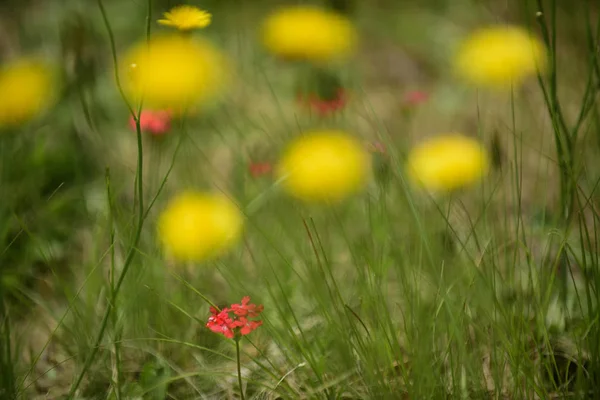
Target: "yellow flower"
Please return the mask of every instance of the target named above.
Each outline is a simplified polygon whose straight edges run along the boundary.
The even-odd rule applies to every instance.
[[[432,191],[450,191],[468,185],[482,178],[487,172],[489,164],[487,155],[483,147],[475,140],[459,134],[452,133],[437,136],[426,141],[415,147],[408,156],[407,167],[408,173],[414,182],[423,186]]]
[[[233,246],[240,236],[242,231],[243,221],[242,215],[236,205],[225,195],[193,192],[185,192],[172,199],[166,208],[159,217],[158,228],[159,237],[166,251],[176,259],[183,261],[200,261],[217,256]]]
[[[360,190],[366,183],[370,170],[370,160],[368,154],[360,142],[343,132],[337,131],[315,131],[306,133],[301,137],[292,142],[283,156],[277,168],[277,177],[282,180],[283,189],[296,198],[309,202],[339,201]]]
[[[349,56],[354,49],[356,42],[356,33],[354,27],[348,19],[336,13],[315,7],[307,6],[284,7],[271,14],[264,23],[262,33],[264,45],[269,51],[277,56],[287,59],[296,59],[322,62]]]
[[[525,79],[538,71],[543,72],[546,65],[546,48],[540,41],[525,30],[518,27],[504,26],[493,26],[474,32],[459,48],[455,62],[457,71],[464,79],[474,84],[499,88],[504,88],[521,84]]]
[[[0,69],[0,126],[16,125],[26,122],[41,113],[54,99],[56,88],[55,72],[46,64],[32,59],[21,59],[7,64]]]
[[[158,23],[162,25],[174,27],[184,31],[204,28],[210,25],[212,16],[210,13],[192,6],[185,5],[181,5],[171,9],[170,11],[163,14],[164,19],[159,19]]]
[[[125,91],[136,103],[143,97],[144,103],[147,107],[158,108],[184,109],[194,103],[206,101],[213,97],[221,90],[226,83],[226,74],[227,66],[224,58],[220,52],[207,41],[178,35],[168,35],[153,37],[149,43],[143,42],[133,47],[123,59],[122,71],[121,75]]]

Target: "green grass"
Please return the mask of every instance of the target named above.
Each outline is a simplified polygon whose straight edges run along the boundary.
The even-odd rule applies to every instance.
[[[540,2],[432,2],[411,6],[393,6],[394,2],[360,3],[355,19],[363,37],[357,62],[339,68],[345,84],[353,90],[352,101],[340,116],[324,120],[301,109],[294,100],[297,69],[274,62],[256,42],[256,30],[269,5],[216,1],[197,4],[212,11],[215,20],[205,33],[224,48],[236,65],[236,83],[226,100],[179,125],[161,142],[128,131],[128,110],[114,83],[113,57],[106,24],[98,5],[73,0],[60,7],[51,2],[15,7],[0,24],[11,17],[36,21],[28,32],[10,32],[16,49],[58,54],[58,49],[80,58],[79,68],[66,68],[69,86],[55,109],[22,129],[0,135],[0,222],[0,398],[147,399],[240,398],[235,343],[206,329],[210,301],[220,306],[238,302],[245,294],[264,307],[264,325],[240,342],[242,383],[245,399],[380,399],[497,398],[501,399],[596,398],[600,379],[600,294],[598,165],[600,109],[596,101],[600,78],[598,6],[577,0],[567,12],[549,1],[543,3],[543,22],[534,16]],[[387,154],[377,156],[377,173],[366,191],[339,206],[305,206],[285,196],[269,176],[254,178],[247,173],[249,161],[275,161],[290,138],[311,127],[340,127],[368,142],[384,142]],[[462,88],[449,71],[449,58],[459,39],[473,27],[501,20],[529,25],[547,40],[557,66],[546,76],[506,95]],[[244,238],[234,250],[211,262],[183,265],[165,258],[156,242],[156,217],[171,195],[189,187],[225,191],[235,200],[246,215]],[[478,137],[498,156],[496,166],[481,184],[447,196],[433,198],[411,188],[403,174],[404,159],[411,145],[432,134],[457,130]],[[146,1],[105,1],[106,21],[113,34],[116,54],[148,33]],[[428,91],[431,100],[405,113],[402,96],[412,88]],[[153,21],[174,2],[152,1],[151,34],[160,29]],[[82,36],[83,47],[64,39]]]

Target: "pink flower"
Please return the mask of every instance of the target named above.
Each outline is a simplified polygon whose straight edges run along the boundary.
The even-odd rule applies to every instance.
[[[429,97],[428,93],[423,91],[419,91],[415,90],[416,91],[411,91],[405,94],[404,100],[407,105],[410,106],[416,106],[424,103],[428,101]]]
[[[250,333],[262,325],[262,321],[249,319],[259,317],[264,308],[263,306],[249,303],[250,297],[246,296],[242,299],[241,304],[232,304],[231,307],[220,310],[214,307],[210,308],[211,315],[206,325],[211,331],[222,334],[228,338],[233,338],[239,335],[243,336]],[[230,313],[234,314],[232,317]]]
[[[142,110],[140,117],[140,125],[142,132],[147,132],[153,135],[162,135],[168,132],[171,126],[171,113],[168,111],[162,111]],[[136,125],[134,117],[130,115],[129,125],[132,130],[136,132]]]

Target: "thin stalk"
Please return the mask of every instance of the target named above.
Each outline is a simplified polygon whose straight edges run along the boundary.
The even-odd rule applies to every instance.
[[[241,369],[240,348],[239,341],[240,343],[240,338],[236,337],[235,341],[236,345],[236,356],[237,366],[238,382],[240,390],[240,394],[241,400],[245,400],[245,399],[242,382]]]
[[[556,19],[557,17],[557,4],[556,0],[551,0],[551,9],[550,14],[551,26],[549,27],[545,18],[545,12],[542,0],[535,0],[540,13],[537,19],[541,29],[544,42],[550,52],[550,68],[548,89],[542,77],[538,76],[539,83],[544,95],[545,102],[551,117],[555,139],[560,172],[561,200],[561,215],[567,223],[572,216],[575,203],[574,198],[576,191],[574,183],[575,179],[573,171],[574,159],[574,143],[571,135],[571,131],[568,127],[563,114],[558,96],[557,81],[557,57],[556,53],[557,33]]]
[[[108,167],[106,170],[106,183],[107,199],[109,211],[110,239],[110,274],[109,278],[110,282],[110,300],[114,307],[117,307],[114,303],[115,293],[115,268],[116,264],[115,253],[115,234],[113,214],[113,209],[112,194],[110,182],[110,171]],[[116,334],[114,346],[116,375],[114,384],[116,400],[121,400],[121,369],[120,364],[121,360],[120,353],[120,335]],[[117,314],[112,312],[112,326],[115,331],[117,330]]]
[[[95,342],[87,358],[81,371],[69,391],[68,398],[72,400],[78,388],[94,360],[102,342],[117,296],[124,280],[137,252],[137,247],[140,240],[144,219],[143,196],[143,155],[142,136],[140,120],[140,109],[136,114],[125,96],[120,83],[116,47],[113,32],[104,7],[102,0],[96,0],[108,34],[112,53],[117,85],[120,92],[131,113],[134,117],[136,123],[137,143],[137,169],[136,173],[137,181],[138,219],[133,241],[127,253],[121,273],[112,293],[111,300],[107,305]],[[148,15],[147,24],[150,25],[151,9],[151,0],[148,0]],[[149,34],[149,29],[147,25],[146,33]]]
[[[14,366],[12,358],[11,346],[12,344],[10,328],[10,321],[7,307],[6,306],[2,292],[1,284],[0,286],[0,328],[2,331],[2,340],[3,344],[0,349],[0,365],[3,369],[2,376],[0,380],[0,391],[7,395],[8,398],[16,397],[17,392],[15,385]]]

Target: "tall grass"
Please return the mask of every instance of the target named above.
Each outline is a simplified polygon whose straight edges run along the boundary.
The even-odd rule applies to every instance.
[[[432,197],[414,190],[403,174],[408,138],[389,130],[369,96],[354,103],[338,121],[323,121],[289,112],[288,71],[275,66],[252,47],[249,58],[255,68],[245,68],[239,79],[251,88],[251,108],[232,97],[224,108],[175,129],[176,141],[147,145],[140,126],[141,105],[123,104],[136,119],[135,172],[117,163],[108,165],[100,187],[103,192],[101,209],[88,228],[91,244],[81,265],[70,265],[77,277],[65,285],[61,307],[27,290],[22,291],[57,322],[26,366],[17,353],[26,334],[18,335],[8,302],[0,300],[0,398],[31,398],[38,382],[57,371],[67,377],[55,378],[51,398],[213,398],[274,399],[281,398],[364,399],[495,398],[525,399],[600,396],[600,329],[597,189],[600,179],[587,153],[596,154],[587,135],[600,135],[597,98],[600,64],[596,50],[600,43],[600,20],[593,22],[594,10],[590,2],[584,27],[588,58],[583,97],[573,123],[566,110],[572,99],[562,100],[557,1],[537,1],[522,8],[530,16],[535,8],[542,36],[550,51],[550,74],[538,77],[540,95],[550,120],[560,188],[558,199],[534,192],[525,181],[541,180],[541,186],[551,187],[556,180],[540,164],[535,172],[528,168],[543,157],[528,148],[530,139],[522,125],[540,123],[524,110],[527,102],[536,100],[515,88],[508,99],[477,103],[477,134],[487,143],[490,133],[483,115],[492,108],[502,107],[503,127],[498,145],[511,144],[496,170],[479,186],[444,197]],[[361,130],[355,114],[367,115],[372,122],[368,139],[386,142],[386,152],[379,160],[387,169],[364,193],[338,206],[306,206],[284,196],[268,177],[250,179],[246,170],[251,130],[268,156],[276,156],[282,140],[272,137],[296,134],[304,126],[343,124]],[[176,264],[164,259],[154,237],[156,210],[164,205],[168,193],[186,185],[215,188],[235,194],[247,219],[243,243],[229,254],[202,264]],[[264,306],[264,326],[239,341],[226,339],[204,328],[211,305],[224,306],[246,295]],[[118,33],[102,0],[98,0],[98,11],[109,39],[112,62],[117,65]],[[52,344],[61,358],[48,368],[40,368]],[[147,1],[146,36],[151,37],[152,1]],[[214,154],[225,147],[228,157],[214,161]],[[558,203],[557,219],[544,215]],[[413,128],[406,120],[399,127],[408,132]]]

